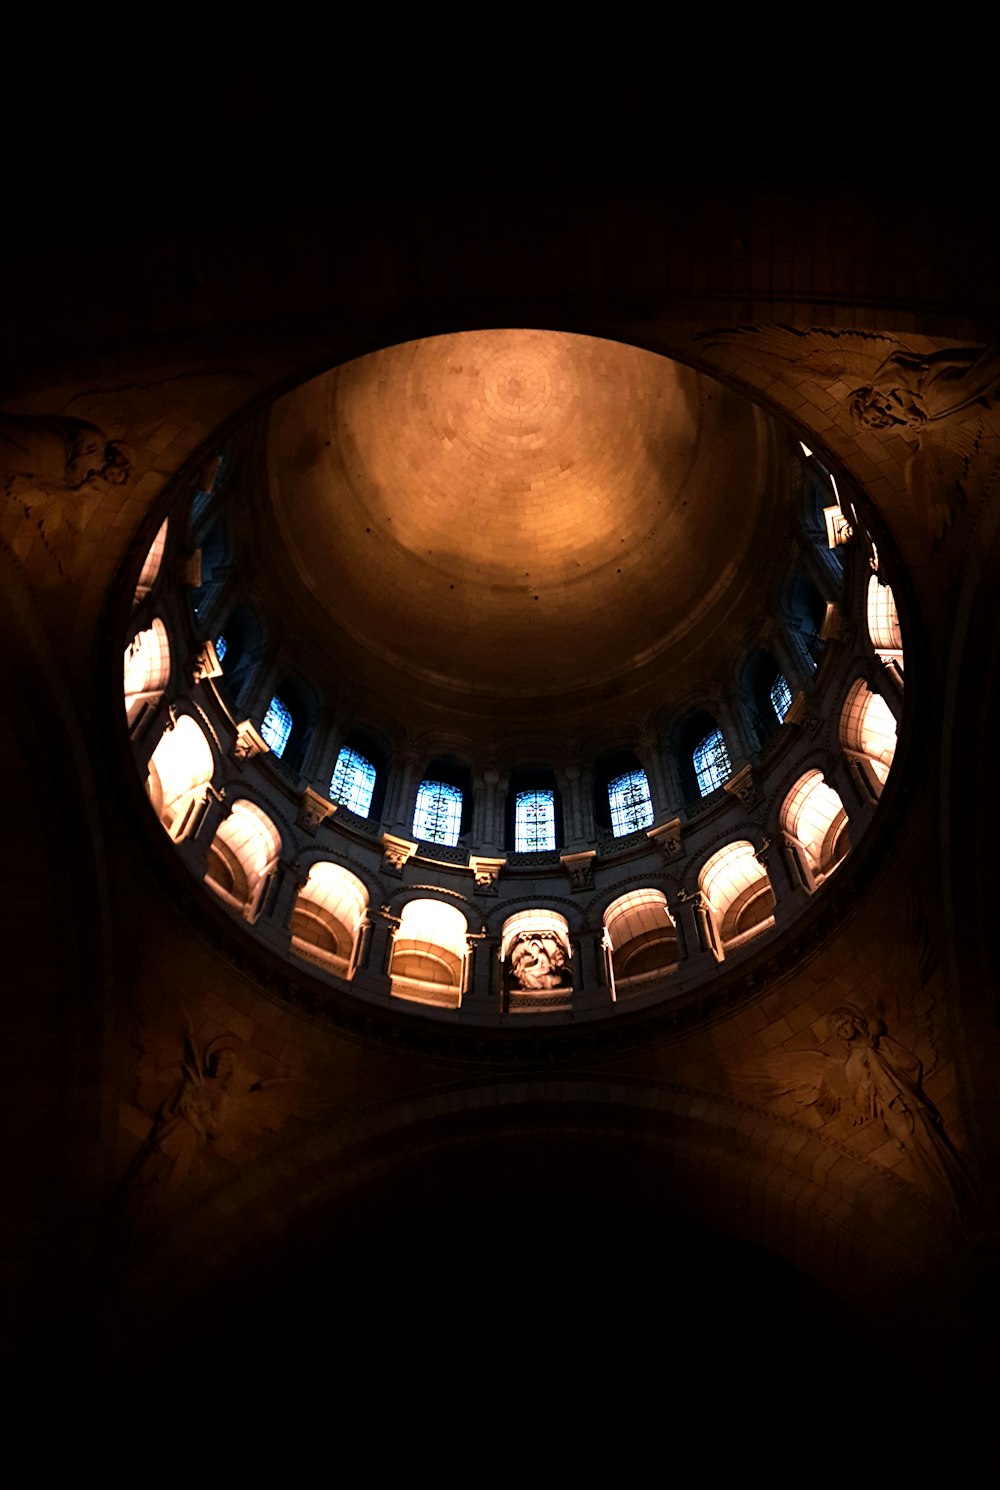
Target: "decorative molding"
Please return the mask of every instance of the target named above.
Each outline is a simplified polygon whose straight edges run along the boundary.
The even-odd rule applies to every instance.
[[[683,829],[680,817],[674,819],[653,828],[647,830],[647,836],[651,843],[660,849],[668,861],[679,857],[682,851],[682,843]]]
[[[759,794],[752,767],[747,763],[737,771],[733,773],[723,785],[723,789],[741,803],[743,807],[748,809],[756,804],[759,798]]]
[[[474,877],[474,892],[478,895],[496,895],[499,875],[506,863],[505,857],[489,857],[472,854],[469,857],[469,865]]]
[[[232,756],[238,761],[247,761],[260,754],[270,753],[270,748],[254,724],[248,718],[236,724],[236,736],[232,749]]]
[[[337,806],[327,798],[307,787],[303,789],[297,821],[298,826],[311,835],[315,835],[319,825],[337,811]]]
[[[382,872],[400,879],[404,868],[417,850],[417,843],[383,831],[381,838],[383,849]]]
[[[594,882],[594,862],[596,858],[596,850],[588,850],[581,852],[560,854],[560,860],[570,878],[571,890],[576,893],[592,889]]]
[[[217,678],[223,676],[223,670],[212,641],[205,641],[195,660],[192,671],[192,684],[196,685],[209,679]]]

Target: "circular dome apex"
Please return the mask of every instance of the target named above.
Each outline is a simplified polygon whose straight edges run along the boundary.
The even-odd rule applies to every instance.
[[[296,390],[276,406],[270,421],[268,466],[280,547],[321,617],[340,671],[361,689],[376,676],[395,694],[418,682],[467,712],[479,698],[488,714],[504,701],[581,694],[581,707],[593,707],[595,687],[631,674],[633,686],[652,667],[662,692],[663,659],[669,654],[671,667],[718,663],[718,645],[698,656],[722,623],[731,630],[733,609],[758,606],[771,525],[760,518],[769,501],[769,422],[750,403],[691,369],[639,348],[583,336],[523,328],[446,335],[390,347],[333,370]]]

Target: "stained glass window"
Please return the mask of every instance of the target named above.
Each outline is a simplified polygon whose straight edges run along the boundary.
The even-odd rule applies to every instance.
[[[643,770],[635,770],[617,777],[610,782],[608,788],[613,836],[621,837],[649,826],[654,820],[647,777]]]
[[[792,697],[789,684],[783,675],[777,674],[771,686],[769,696],[779,722],[783,722],[786,714],[792,703]]]
[[[343,747],[339,754],[329,790],[330,798],[361,817],[367,817],[370,810],[376,779],[376,769],[365,757],[348,747]]]
[[[224,660],[227,649],[227,642],[224,634],[220,634],[216,639],[215,644],[215,650],[217,658],[220,663]]]
[[[555,849],[555,800],[553,790],[531,790],[517,793],[515,801],[515,852],[550,851]]]
[[[281,756],[287,744],[292,728],[292,716],[290,711],[281,699],[276,696],[272,698],[261,727],[261,735],[277,757]]]
[[[721,787],[731,774],[732,769],[728,753],[721,731],[717,729],[706,736],[693,751],[693,762],[700,795],[704,797]]]
[[[463,797],[460,789],[449,784],[440,782],[423,781],[418,791],[413,823],[413,835],[418,839],[429,842],[454,846],[460,837]]]

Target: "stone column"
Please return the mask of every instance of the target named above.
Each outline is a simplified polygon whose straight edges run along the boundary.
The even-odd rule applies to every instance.
[[[649,782],[654,821],[662,820],[674,806],[668,790],[659,743],[655,730],[648,725],[641,730],[639,742],[640,763],[645,771]]]
[[[393,762],[391,773],[384,817],[386,823],[409,834],[411,830],[418,782],[417,778],[420,767],[420,757],[411,749],[405,749],[398,752]]]

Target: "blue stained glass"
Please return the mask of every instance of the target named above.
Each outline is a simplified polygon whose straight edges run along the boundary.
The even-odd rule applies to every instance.
[[[340,751],[329,790],[330,798],[360,817],[368,817],[376,780],[376,769],[366,758],[348,747],[344,747]]]
[[[224,660],[227,649],[227,642],[224,634],[220,634],[217,638],[214,645],[217,658],[220,663]]]
[[[413,822],[413,833],[415,837],[424,841],[453,846],[457,844],[460,835],[463,797],[460,789],[445,783],[424,781],[419,788]]]
[[[720,730],[716,729],[702,740],[693,753],[693,761],[700,795],[704,797],[721,787],[731,774],[732,770],[727,748]]]
[[[515,852],[550,851],[555,849],[555,803],[553,790],[520,791],[515,798]]]
[[[775,677],[770,690],[770,698],[779,722],[783,722],[786,714],[792,703],[792,697],[790,687],[783,675],[779,674]]]
[[[618,838],[652,825],[653,815],[648,781],[644,771],[636,770],[617,777],[609,783],[609,801],[613,835]]]
[[[280,698],[275,696],[271,701],[261,728],[261,735],[277,757],[281,756],[287,744],[292,728],[292,714]]]

